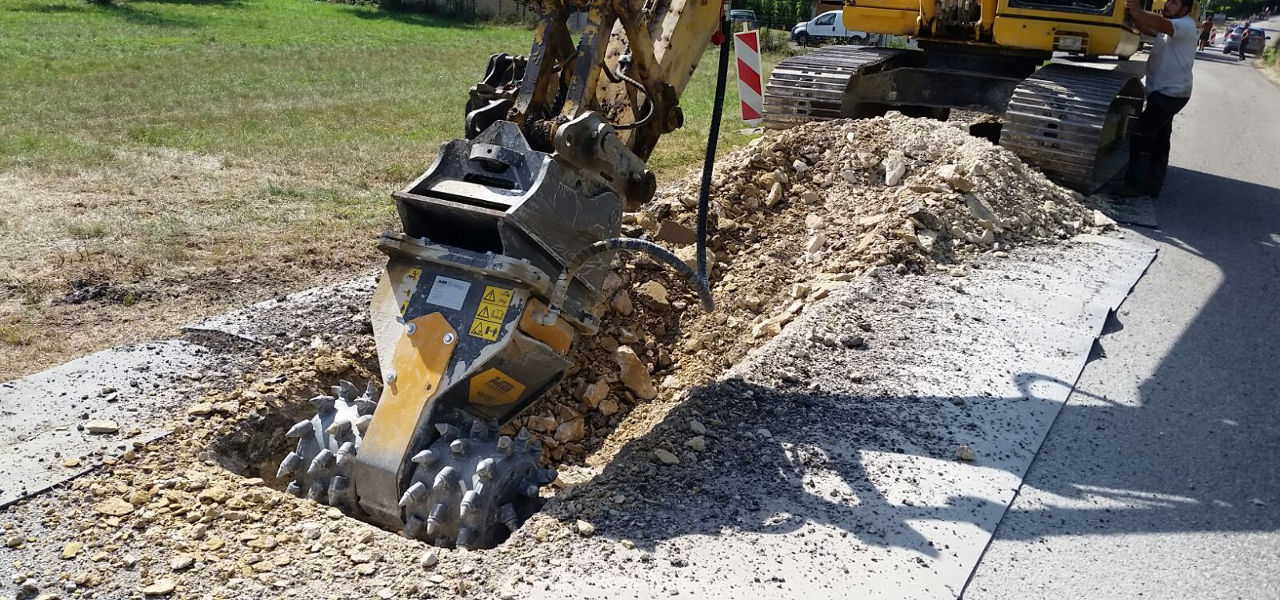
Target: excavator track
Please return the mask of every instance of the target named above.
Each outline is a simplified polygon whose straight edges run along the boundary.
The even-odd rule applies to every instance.
[[[804,55],[785,59],[774,68],[765,89],[763,122],[765,127],[776,129],[790,128],[807,122],[859,116],[856,111],[856,100],[850,92],[859,75],[888,67],[892,59],[903,54],[902,50],[853,46],[826,46]]]
[[[1129,120],[1142,109],[1144,91],[1140,79],[1124,73],[1068,65],[1052,64],[1040,69],[1016,88],[1007,108],[999,143],[1028,163],[1037,167],[1054,181],[1084,193],[1091,193],[1100,187],[1126,163]]]

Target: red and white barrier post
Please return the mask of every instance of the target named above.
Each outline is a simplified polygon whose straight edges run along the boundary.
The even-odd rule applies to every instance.
[[[734,34],[735,53],[737,57],[737,69],[739,81],[739,94],[742,120],[753,127],[760,123],[763,108],[762,87],[762,74],[759,47],[758,34],[756,30]]]

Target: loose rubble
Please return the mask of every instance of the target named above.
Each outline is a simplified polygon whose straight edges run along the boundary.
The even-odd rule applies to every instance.
[[[811,305],[855,278],[921,274],[960,278],[977,267],[976,255],[999,258],[1016,245],[1049,243],[1114,227],[1114,222],[1083,204],[1080,195],[1056,186],[1008,152],[947,123],[893,116],[868,120],[816,123],[764,136],[720,159],[714,174],[707,262],[718,311],[703,313],[693,292],[666,267],[644,257],[617,258],[604,287],[606,314],[598,335],[580,341],[574,364],[561,384],[506,428],[527,427],[539,436],[547,460],[558,465],[603,465],[627,443],[647,433],[695,385],[704,384],[782,331]],[[496,586],[466,551],[439,550],[345,517],[338,511],[284,494],[274,466],[285,452],[283,429],[310,412],[305,398],[344,377],[359,384],[378,380],[371,339],[366,336],[263,351],[261,368],[243,375],[234,390],[193,399],[170,428],[174,434],[149,443],[132,442],[102,468],[17,508],[47,516],[60,537],[35,540],[6,525],[6,550],[67,558],[38,564],[16,560],[14,586],[31,595],[57,582],[94,590],[97,597],[166,596],[260,597],[293,595],[299,587],[339,589],[358,597],[413,597],[451,595]],[[697,177],[690,177],[624,220],[624,235],[660,241],[692,264]],[[690,418],[675,436],[650,451],[653,469],[682,469],[723,447],[702,421]],[[522,545],[596,533],[591,521],[536,518],[522,530]],[[818,345],[859,350],[875,345],[874,333],[816,339]],[[85,430],[105,437],[120,431],[116,423],[89,421]],[[769,440],[773,433],[760,428],[749,435]],[[619,493],[616,505],[634,501]]]

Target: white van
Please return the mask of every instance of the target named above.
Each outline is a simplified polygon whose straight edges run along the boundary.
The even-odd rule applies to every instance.
[[[801,46],[823,41],[837,41],[857,43],[866,43],[872,38],[867,32],[846,30],[842,21],[842,10],[833,10],[821,14],[811,20],[797,24],[791,29],[791,39]]]

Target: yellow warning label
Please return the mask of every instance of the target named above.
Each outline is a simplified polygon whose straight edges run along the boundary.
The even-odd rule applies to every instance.
[[[492,341],[496,341],[509,304],[512,297],[512,290],[491,286],[486,286],[474,319],[468,331],[471,336]]]
[[[408,304],[411,297],[416,288],[421,272],[420,268],[412,268],[406,273],[403,287],[406,291],[400,294],[402,297],[400,304],[400,315],[403,317],[407,309]]]
[[[472,378],[469,385],[469,401],[474,404],[487,405],[504,405],[516,402],[527,387],[494,367],[490,368]]]

